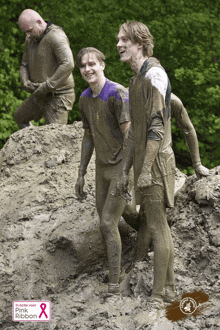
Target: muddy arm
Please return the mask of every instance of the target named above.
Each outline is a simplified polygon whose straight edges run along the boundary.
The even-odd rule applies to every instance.
[[[85,129],[85,130],[82,142],[81,151],[81,158],[80,165],[78,173],[78,178],[75,186],[76,194],[78,198],[82,198],[83,194],[84,181],[84,177],[86,173],[87,169],[87,167],[91,158],[94,149],[93,138],[92,140],[92,135],[89,129]]]
[[[188,115],[188,114],[181,101],[174,95],[171,99],[171,107],[172,115],[176,120],[178,125],[182,130],[184,134],[185,139],[189,149],[193,166],[195,171],[198,176],[205,176],[209,175],[209,170],[205,167],[202,165],[200,157],[198,141],[196,132],[194,127]]]

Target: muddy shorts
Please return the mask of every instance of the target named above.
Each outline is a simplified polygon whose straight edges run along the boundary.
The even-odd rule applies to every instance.
[[[70,92],[72,93],[60,94],[48,93],[42,98],[32,95],[26,99],[24,101],[17,109],[14,115],[17,122],[19,126],[26,125],[32,120],[38,122],[41,118],[45,118],[45,124],[57,123],[62,124],[67,124],[68,120],[68,111],[72,109],[73,104],[75,100],[75,92]]]

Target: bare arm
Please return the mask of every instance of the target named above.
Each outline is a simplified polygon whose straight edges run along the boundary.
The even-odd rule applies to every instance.
[[[91,133],[89,129],[85,129],[85,130],[82,142],[81,151],[81,159],[78,174],[78,178],[75,186],[76,194],[78,198],[82,198],[83,194],[84,178],[85,175],[87,170],[87,167],[90,161],[94,148],[93,140],[92,137]]]
[[[185,139],[189,149],[192,162],[195,171],[198,176],[205,176],[209,175],[209,170],[205,167],[202,165],[200,157],[198,141],[196,132],[194,127],[189,117],[187,112],[182,103],[175,95],[172,95],[171,102],[171,109],[173,117],[176,119],[178,125],[182,130],[184,134]]]

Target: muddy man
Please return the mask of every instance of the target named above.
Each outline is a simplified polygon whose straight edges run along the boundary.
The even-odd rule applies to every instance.
[[[36,11],[29,9],[25,9],[21,14],[18,21],[21,31],[25,33],[26,37],[24,51],[20,68],[20,77],[22,88],[31,94],[17,109],[14,115],[19,128],[24,128],[31,125],[32,120],[38,122],[41,118],[45,118],[45,124],[57,123],[60,124],[67,124],[68,120],[68,113],[72,108],[75,99],[74,86],[74,81],[72,73],[74,66],[74,62],[68,39],[62,28],[49,21],[45,21]]]
[[[121,171],[121,166],[124,137],[127,134],[130,123],[128,91],[123,86],[108,79],[104,76],[105,62],[105,57],[102,52],[92,47],[81,49],[77,56],[76,62],[83,78],[90,85],[81,95],[79,102],[84,131],[81,149],[81,160],[79,168],[78,178],[76,184],[76,194],[80,199],[83,195],[84,177],[94,149],[96,153],[96,205],[98,214],[100,218],[100,228],[107,247],[107,253],[109,265],[109,275],[108,294],[117,294],[120,292],[119,283],[119,279],[121,268],[121,240],[118,225],[126,204],[127,195],[116,196],[116,185],[118,180],[118,176]]]
[[[131,125],[127,147],[123,156],[121,178],[117,188],[117,193],[124,193],[127,188],[129,166],[133,157],[134,181],[136,202],[140,205],[141,213],[141,219],[137,241],[137,260],[141,260],[151,241],[154,246],[154,280],[151,298],[151,302],[157,305],[163,305],[163,301],[171,301],[175,299],[176,295],[174,273],[174,251],[172,238],[166,217],[166,207],[174,207],[175,159],[172,148],[171,125],[171,87],[168,76],[158,60],[152,57],[154,44],[152,36],[147,26],[140,22],[133,21],[122,24],[119,30],[117,48],[122,62],[128,63],[135,74],[130,81],[129,90],[129,98],[131,114]],[[195,165],[199,171],[203,171],[202,165],[198,163]]]

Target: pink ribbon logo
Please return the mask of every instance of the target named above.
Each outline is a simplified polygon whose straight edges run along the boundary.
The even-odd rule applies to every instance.
[[[48,317],[45,311],[46,307],[46,304],[44,303],[43,302],[40,306],[40,307],[42,311],[39,317],[40,319],[43,314],[46,316],[47,319]]]

